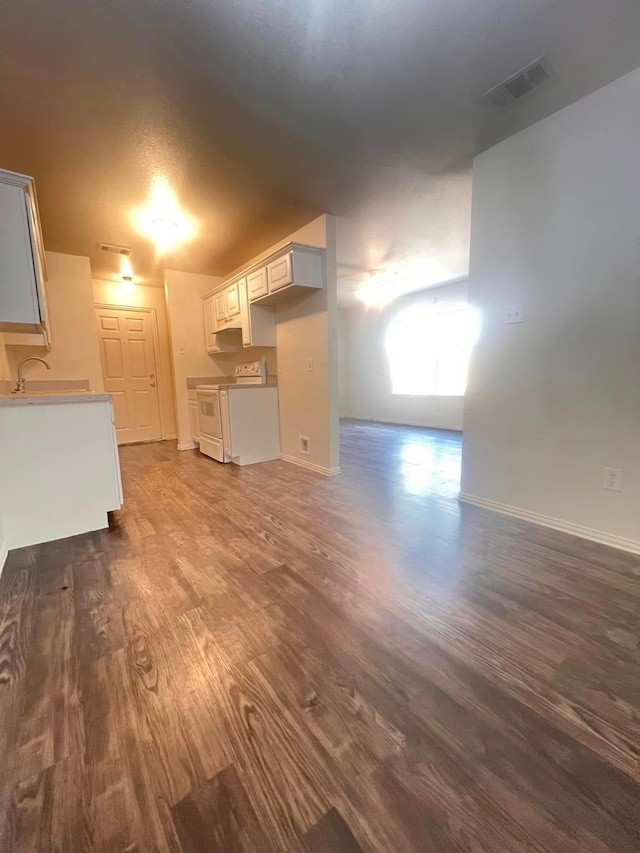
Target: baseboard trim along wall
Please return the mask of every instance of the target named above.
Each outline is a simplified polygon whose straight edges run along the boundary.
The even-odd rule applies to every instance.
[[[7,542],[3,539],[0,543],[0,576],[1,576],[4,565],[7,558],[8,553],[8,549]]]
[[[640,554],[640,541],[620,537],[560,519],[554,518],[488,499],[460,492],[458,496],[459,501],[472,505],[487,509],[509,516],[521,519],[542,526],[577,536],[592,541],[636,554]]]
[[[192,442],[191,443],[183,444],[178,444],[176,448],[180,451],[195,449],[198,445],[196,443]]]
[[[299,458],[284,454],[281,454],[281,459],[285,461],[303,468],[328,476],[335,476],[341,473],[340,467],[331,469],[323,467],[309,461],[299,459]]]
[[[434,424],[430,424],[423,422],[412,421],[406,420],[407,421],[394,420],[383,418],[378,418],[364,417],[360,415],[352,414],[341,414],[339,419],[346,419],[357,420],[368,423],[378,423],[402,426],[418,427],[428,429],[440,429],[450,431],[463,432],[459,425]]]

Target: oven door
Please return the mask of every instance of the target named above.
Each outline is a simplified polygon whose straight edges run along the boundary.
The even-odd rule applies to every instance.
[[[226,461],[224,451],[221,422],[219,391],[213,389],[197,390],[198,414],[198,423],[200,435],[200,442],[199,446],[200,452],[220,462]]]

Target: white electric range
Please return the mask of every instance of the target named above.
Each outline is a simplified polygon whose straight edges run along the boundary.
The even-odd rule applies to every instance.
[[[266,364],[258,361],[239,365],[235,369],[235,384],[196,385],[200,441],[199,448],[202,453],[220,462],[233,462],[239,465],[246,465],[280,458],[280,448],[278,390],[275,385],[267,385]]]

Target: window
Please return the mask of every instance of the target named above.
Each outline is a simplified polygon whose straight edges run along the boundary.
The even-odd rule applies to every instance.
[[[465,391],[469,355],[475,338],[476,325],[474,312],[467,308],[444,310],[439,306],[436,314],[432,306],[423,305],[404,310],[391,320],[386,337],[386,348],[391,376],[393,394],[414,395],[463,396]]]

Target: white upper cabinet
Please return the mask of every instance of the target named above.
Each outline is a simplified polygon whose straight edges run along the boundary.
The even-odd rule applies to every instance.
[[[203,297],[207,350],[211,353],[223,351],[218,345],[214,346],[213,339],[230,341],[236,337],[222,333],[238,329],[242,330],[240,346],[276,346],[276,318],[270,306],[289,299],[298,294],[324,288],[324,249],[293,243],[289,244],[245,271],[241,278],[233,278]]]
[[[213,333],[218,333],[241,328],[240,305],[240,288],[245,286],[244,279],[225,285],[223,289],[216,292],[211,296],[205,298],[205,305],[209,299],[213,299]],[[206,321],[206,308],[205,310],[205,323]]]
[[[268,294],[268,286],[267,271],[266,267],[262,267],[247,274],[247,289],[249,300],[254,300],[259,298]]]
[[[228,286],[226,290],[226,302],[227,320],[230,320],[240,315],[240,309],[239,288],[240,286],[244,287],[244,279],[240,282],[235,282]]]
[[[271,262],[267,266],[268,292],[272,293],[293,283],[292,270],[292,251]]]
[[[211,351],[211,349],[214,345],[216,332],[215,307],[214,297],[213,296],[206,299],[203,304],[205,332],[205,339],[207,351]]]
[[[313,247],[292,243],[266,260],[265,268],[267,275],[267,294],[259,297],[250,297],[252,302],[258,302],[262,305],[274,304],[285,301],[295,295],[315,289],[321,289],[324,285],[324,250]]]
[[[227,318],[227,295],[225,291],[214,295],[214,305],[215,331],[225,325]]]
[[[47,315],[44,285],[44,255],[33,180],[26,176],[0,170],[0,331],[4,333],[25,334],[38,333],[44,337],[39,343],[47,343]]]
[[[240,351],[242,347],[239,340],[235,340],[228,336],[218,334],[218,320],[216,314],[216,295],[207,297],[203,301],[205,335],[205,344],[207,352],[211,354],[226,352],[231,352]],[[226,323],[226,300],[224,303],[225,317],[219,322]]]
[[[247,279],[247,285],[240,288],[240,299],[242,323],[242,347],[276,347],[276,329],[274,309],[269,306],[250,303],[248,293],[249,276]]]

